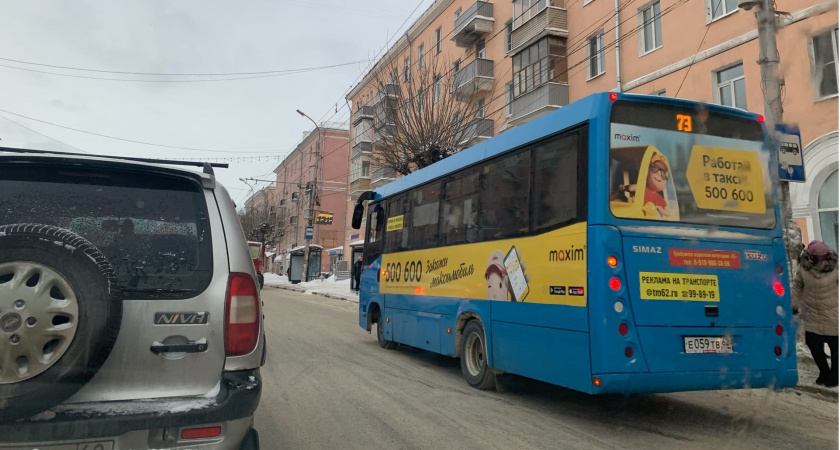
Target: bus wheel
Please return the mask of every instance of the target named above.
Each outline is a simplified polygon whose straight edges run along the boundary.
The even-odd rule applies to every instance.
[[[390,341],[384,338],[382,332],[382,328],[381,317],[377,323],[377,336],[378,342],[381,347],[385,349],[392,350],[397,347],[397,343],[393,341]]]
[[[462,372],[467,382],[474,388],[481,390],[489,390],[495,388],[496,374],[487,366],[487,350],[485,334],[482,324],[476,320],[469,321],[463,331],[463,336],[461,342],[461,364]]]

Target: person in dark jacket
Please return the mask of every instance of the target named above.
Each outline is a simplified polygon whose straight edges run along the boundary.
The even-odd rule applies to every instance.
[[[838,386],[838,258],[836,253],[821,241],[812,241],[800,256],[800,265],[795,276],[792,287],[793,305],[798,309],[805,328],[805,341],[821,373],[815,383],[831,387]],[[827,343],[830,350],[830,365],[824,347]]]
[[[360,288],[360,279],[363,268],[362,256],[359,256],[358,260],[353,264],[352,271],[352,276],[353,282],[355,286],[355,292],[359,292]]]

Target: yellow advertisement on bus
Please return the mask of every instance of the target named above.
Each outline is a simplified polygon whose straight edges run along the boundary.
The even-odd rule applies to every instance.
[[[579,223],[534,236],[395,253],[383,255],[380,278],[380,292],[388,294],[435,296],[471,299],[567,305],[585,307],[587,298],[586,271],[587,250],[586,245],[586,223]]]

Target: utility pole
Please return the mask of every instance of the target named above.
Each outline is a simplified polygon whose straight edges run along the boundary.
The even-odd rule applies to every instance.
[[[315,161],[313,181],[309,195],[309,205],[307,221],[308,227],[314,227],[314,202],[317,190],[318,178],[319,153],[321,142],[321,129],[314,120],[300,110],[296,110],[297,113],[308,119],[313,123],[318,134],[315,147]],[[307,238],[306,240],[304,265],[302,279],[303,282],[309,281],[308,278],[308,270],[309,266],[311,238]],[[314,234],[314,228],[313,229],[313,236]]]
[[[758,63],[761,69],[761,88],[763,92],[765,124],[772,143],[772,148],[777,152],[779,141],[776,129],[777,124],[783,123],[783,108],[781,96],[781,87],[783,82],[778,73],[779,59],[776,37],[777,28],[776,23],[776,13],[773,0],[739,0],[739,7],[748,10],[757,5],[756,17],[758,26],[759,56]],[[784,241],[787,257],[789,276],[793,277],[792,271],[796,266],[795,262],[798,258],[797,247],[801,241],[801,231],[792,216],[792,208],[790,197],[789,182],[780,180],[780,207],[783,224]]]

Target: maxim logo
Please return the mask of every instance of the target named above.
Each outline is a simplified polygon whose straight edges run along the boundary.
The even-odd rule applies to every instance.
[[[640,137],[639,135],[629,134],[625,134],[615,133],[614,135],[614,139],[616,140],[629,141],[636,142],[640,142]]]
[[[190,325],[207,324],[209,314],[205,312],[189,312],[185,313],[155,313],[154,322],[157,325]]]
[[[572,245],[570,249],[553,250],[549,251],[549,261],[556,261],[560,262],[565,261],[581,261],[585,260],[585,247],[576,249]]]

